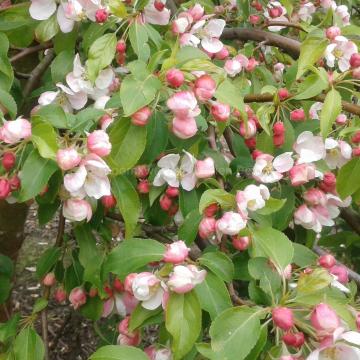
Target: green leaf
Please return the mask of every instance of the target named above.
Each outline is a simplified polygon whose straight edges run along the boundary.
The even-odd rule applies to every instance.
[[[210,327],[211,344],[212,350],[216,353],[217,359],[234,359],[241,360],[245,358],[255,346],[260,336],[260,326],[259,311],[245,307],[236,307],[225,310],[220,316],[218,316]]]
[[[0,89],[4,90],[4,94],[2,91],[0,94],[0,99],[3,104],[8,103],[10,107],[9,111],[10,113],[10,109],[13,110],[13,104],[12,97],[6,92],[10,90],[14,79],[14,74],[12,66],[8,57],[9,41],[6,35],[0,32]],[[4,96],[7,98],[3,99],[3,97]],[[15,107],[16,110],[16,104]]]
[[[271,136],[271,134],[269,126],[271,120],[271,116],[274,112],[275,111],[275,107],[273,105],[269,105],[265,104],[265,105],[260,106],[256,113],[259,120],[261,126],[264,131],[270,136]]]
[[[215,95],[218,101],[228,104],[234,108],[238,109],[240,112],[245,113],[245,108],[243,100],[243,98],[241,95],[239,90],[232,83],[229,79],[225,79],[217,88]]]
[[[138,194],[134,188],[131,182],[123,175],[119,175],[112,179],[112,187],[113,193],[117,200],[117,204],[120,211],[124,219],[125,225],[125,237],[127,238],[131,237],[136,227],[141,210],[141,206]]]
[[[280,210],[272,214],[272,226],[277,229],[282,231],[287,227],[292,218],[293,213],[295,205],[295,197],[294,188],[290,186],[282,185],[280,189],[277,193],[272,192],[272,196],[276,196],[277,197],[286,199],[286,202]]]
[[[199,335],[201,328],[201,309],[199,301],[194,291],[192,291],[185,294],[181,294],[171,293],[166,309],[165,318],[165,323],[167,331],[172,335],[172,349],[175,360],[183,359],[183,358],[193,347]]]
[[[204,281],[200,284],[195,287],[195,291],[197,295],[200,302],[201,308],[209,313],[212,320],[213,320],[223,311],[230,307],[232,307],[232,303],[227,289],[223,281],[221,280],[215,275],[210,272],[208,272]]]
[[[103,114],[104,116],[104,111],[102,110],[97,109],[93,108],[85,108],[76,114],[76,116],[71,118],[70,125],[71,130],[73,131],[77,131],[81,132],[88,131],[96,124],[97,124],[99,119]]]
[[[109,0],[109,7],[112,14],[120,18],[125,18],[127,15],[127,10],[125,5],[123,1],[121,0]]]
[[[0,323],[0,342],[5,343],[7,340],[16,336],[18,324],[20,319],[20,314],[18,313],[14,315],[5,323]]]
[[[306,39],[302,43],[300,47],[300,56],[298,60],[298,70],[296,78],[299,79],[304,73],[309,65],[315,64],[323,55],[327,45],[328,45],[328,41],[323,35],[313,34],[309,34]]]
[[[137,348],[129,346],[108,345],[98,349],[94,354],[90,356],[89,360],[148,360],[147,356],[144,352]]]
[[[159,111],[155,111],[151,116],[149,124],[147,125],[147,129],[146,146],[141,159],[141,163],[150,163],[158,157],[160,153],[164,151],[168,142],[168,137],[169,133],[168,129],[167,120],[164,114]]]
[[[281,232],[270,227],[265,227],[258,230],[252,231],[253,239],[253,251],[255,257],[262,257],[264,256],[270,259],[279,270],[284,270],[292,261],[294,253],[294,249],[291,242],[286,235]]]
[[[45,351],[43,342],[40,336],[36,333],[34,329],[30,327],[22,329],[16,338],[14,344],[14,350],[15,358],[20,360],[43,360],[44,358]]]
[[[11,282],[10,278],[4,275],[0,274],[0,305],[5,303],[7,300],[10,294],[11,288]]]
[[[17,105],[13,97],[8,93],[2,89],[0,87],[0,104],[7,109],[11,117],[15,117],[17,112]]]
[[[36,27],[35,32],[36,39],[40,42],[44,42],[48,41],[54,37],[59,31],[59,27],[56,15],[52,16],[46,20],[40,22],[38,26]]]
[[[124,277],[130,273],[138,270],[150,262],[159,261],[162,259],[165,252],[165,246],[157,241],[150,239],[145,239],[136,238],[125,240],[111,251],[104,264],[104,273],[112,272],[120,277]]]
[[[40,298],[36,300],[34,305],[33,308],[32,312],[33,314],[41,312],[42,310],[46,308],[48,304],[48,300],[47,300],[43,298]]]
[[[35,115],[41,117],[41,119],[46,121],[53,126],[57,128],[64,129],[66,129],[68,126],[67,122],[67,118],[64,111],[61,106],[51,104],[49,105],[41,106],[37,111]]]
[[[99,320],[102,316],[104,305],[103,300],[102,300],[98,297],[94,297],[92,298],[88,298],[85,304],[81,306],[79,310],[81,314],[82,315],[87,318],[93,321],[95,321]]]
[[[38,211],[37,215],[38,217],[39,225],[42,226],[46,224],[53,219],[60,205],[60,201],[58,200],[52,203],[39,203]]]
[[[343,166],[339,170],[336,183],[336,187],[337,191],[342,199],[355,193],[360,187],[360,180],[359,182],[360,174],[360,158],[356,157],[351,160]]]
[[[182,240],[184,240],[187,245],[191,245],[195,239],[197,235],[198,231],[198,227],[200,222],[203,216],[199,213],[198,209],[194,209],[194,210],[187,214],[186,218],[185,218],[183,223],[181,225],[178,230],[178,238]]]
[[[301,267],[305,267],[310,266],[315,264],[317,259],[317,255],[311,250],[305,246],[294,242],[293,244],[294,250],[294,255],[293,262],[297,265]]]
[[[51,73],[52,79],[54,83],[61,82],[63,82],[67,74],[71,72],[73,69],[74,51],[72,50],[64,50],[57,55],[53,61],[51,65]]]
[[[144,76],[139,77],[134,74],[129,75],[125,77],[121,85],[120,91],[120,95],[121,101],[124,111],[124,116],[127,117],[131,115],[141,108],[147,105],[152,101],[153,101],[158,91],[161,87],[161,81],[151,74],[148,73]]]
[[[199,201],[198,199],[196,190],[194,189],[190,191],[187,191],[181,188],[180,187],[179,203],[181,212],[184,217],[185,217],[191,212],[198,207],[198,203]]]
[[[228,256],[223,253],[219,251],[214,251],[212,252],[208,252],[204,254],[198,259],[199,263],[209,269],[221,279],[227,282],[231,282],[234,276],[234,266],[231,260]]]
[[[292,98],[295,100],[301,100],[308,99],[320,94],[323,91],[328,88],[328,82],[326,81],[321,77],[317,74],[310,74],[310,75],[306,77],[304,81],[300,84],[298,89],[297,90],[298,94]]]
[[[322,136],[325,139],[330,132],[335,121],[337,116],[340,114],[342,107],[341,100],[341,96],[338,91],[333,88],[327,93],[320,115],[320,128]]]
[[[0,254],[0,274],[4,275],[10,278],[13,276],[14,266],[12,261],[9,257],[2,254]]]
[[[145,322],[149,319],[163,312],[161,306],[154,310],[150,310],[146,309],[139,303],[136,307],[131,314],[129,326],[129,331],[132,331],[140,327]]]
[[[19,197],[19,201],[23,202],[28,200],[32,198],[41,192],[44,188],[52,174],[58,169],[57,164],[53,161],[49,159],[45,159],[40,156],[37,150],[34,149],[29,155],[26,160],[21,171],[20,176],[22,186]]]
[[[48,249],[43,253],[38,261],[36,269],[36,274],[39,279],[41,279],[54,267],[56,263],[59,259],[61,255],[61,249],[56,247],[53,247]]]
[[[106,67],[110,65],[115,56],[117,39],[115,33],[109,33],[102,36],[93,42],[89,50],[88,55],[88,59],[86,63],[87,71],[90,80],[93,82],[95,81],[100,71]]]
[[[206,207],[214,203],[216,203],[220,205],[223,210],[225,210],[233,208],[235,204],[235,197],[234,195],[229,193],[222,189],[210,189],[205,191],[202,195],[200,199],[199,206],[199,212],[202,213]]]
[[[268,215],[278,211],[283,207],[286,202],[286,199],[278,199],[270,197],[266,202],[265,205],[265,207],[256,211],[259,214],[264,215]]]
[[[68,33],[64,33],[60,31],[55,37],[53,40],[55,53],[58,55],[63,51],[68,51],[73,50],[71,51],[75,52],[75,48],[76,42],[78,35],[78,30],[76,26],[75,27],[72,31]],[[96,38],[91,39],[94,41],[95,39]]]
[[[121,174],[135,166],[145,149],[146,143],[146,127],[141,127],[130,124],[132,123],[127,119],[123,118],[118,120],[112,128],[109,135],[112,146],[111,154],[109,155],[108,162],[114,173]]]
[[[53,127],[47,122],[43,121],[41,117],[35,115],[32,119],[32,135],[31,139],[33,143],[38,150],[40,154],[43,158],[46,158],[55,160],[58,147],[57,143],[56,134]]]
[[[245,359],[246,360],[254,360],[258,359],[262,352],[265,345],[267,341],[268,333],[267,326],[262,326],[261,329],[260,336],[255,347],[253,348],[249,354]]]
[[[150,48],[147,42],[148,42],[148,33],[144,25],[140,24],[139,22],[135,21],[130,25],[129,32],[129,37],[131,45],[134,51],[138,56],[139,59],[145,62],[149,59],[150,55]]]
[[[333,279],[327,270],[322,268],[315,268],[312,273],[307,274],[301,273],[298,282],[297,291],[298,295],[305,295],[316,292],[320,291],[325,288],[329,286]]]

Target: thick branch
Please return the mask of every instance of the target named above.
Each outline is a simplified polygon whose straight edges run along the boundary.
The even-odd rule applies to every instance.
[[[43,74],[51,63],[55,56],[54,51],[53,49],[49,49],[47,53],[37,66],[33,69],[30,75],[30,77],[25,86],[23,92],[23,98],[26,99],[37,86]]]
[[[356,233],[360,235],[360,216],[355,213],[354,211],[349,208],[343,208],[340,213],[341,218],[343,218],[346,222]]]
[[[11,56],[10,62],[13,63],[20,59],[21,59],[29,55],[45,49],[51,48],[52,47],[52,43],[42,43],[44,44],[39,44],[35,46],[27,48],[24,49],[12,57]]]
[[[300,43],[296,40],[289,38],[276,34],[271,33],[263,30],[246,28],[225,28],[220,39],[225,40],[232,40],[237,39],[243,41],[248,41],[250,40],[258,42],[263,42],[265,41],[267,45],[278,47],[283,50],[294,58],[297,59],[300,53]]]
[[[337,264],[343,266],[347,269],[350,279],[354,280],[357,284],[358,285],[360,285],[360,275],[340,262],[337,262]],[[318,246],[314,246],[313,249],[314,252],[320,256],[327,254],[329,252],[327,252],[320,247]]]

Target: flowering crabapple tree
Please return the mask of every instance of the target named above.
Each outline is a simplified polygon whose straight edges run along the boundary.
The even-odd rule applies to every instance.
[[[360,306],[357,299],[360,229],[360,106],[358,102],[360,79],[360,27],[356,25],[360,11],[355,1],[336,2],[332,0],[298,1],[194,0],[183,2],[156,0],[35,0],[12,3],[8,0],[0,3],[0,147],[1,151],[0,194],[0,301],[8,318],[0,326],[0,359],[49,359],[47,302],[67,303],[97,326],[104,323],[111,334],[100,334],[105,341],[89,359],[154,360],[186,359],[253,360],[351,360],[360,359]],[[38,260],[36,274],[43,288],[43,296],[34,303],[32,315],[11,314],[10,296],[14,262],[21,244],[28,205],[36,204],[39,226],[43,226],[56,217],[59,231],[53,245]],[[151,344],[145,334],[149,326],[157,335]],[[41,322],[41,334],[34,329],[38,318]]]

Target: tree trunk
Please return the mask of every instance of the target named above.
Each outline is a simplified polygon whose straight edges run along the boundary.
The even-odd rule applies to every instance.
[[[28,206],[24,203],[9,204],[5,201],[0,201],[0,253],[11,258],[15,264],[24,239],[24,227],[28,211]],[[0,308],[0,322],[7,321],[7,314],[11,314],[11,300],[10,298],[5,306],[6,310],[2,305]]]

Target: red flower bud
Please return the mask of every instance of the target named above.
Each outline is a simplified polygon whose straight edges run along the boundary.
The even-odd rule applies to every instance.
[[[164,211],[168,211],[170,208],[172,204],[172,200],[168,196],[164,194],[160,199],[160,206]]]
[[[14,153],[12,152],[5,152],[3,155],[2,161],[2,165],[6,171],[8,171],[12,169],[15,164],[16,160],[16,157]]]
[[[0,200],[6,199],[8,197],[11,192],[10,184],[8,180],[6,179],[0,179]]]
[[[107,9],[98,9],[95,14],[95,18],[97,23],[105,23],[108,18],[108,14],[106,10]]]
[[[288,98],[289,97],[289,93],[287,89],[285,88],[281,88],[280,90],[279,88],[278,95],[279,97],[281,101],[282,101]]]
[[[236,235],[232,237],[232,244],[234,248],[240,251],[242,251],[246,250],[249,246],[251,241],[251,238],[248,236],[240,236]]]
[[[13,177],[9,179],[9,182],[11,190],[14,191],[18,190],[20,188],[21,184],[20,178],[16,175],[13,176]]]
[[[258,15],[250,15],[249,18],[249,22],[254,25],[258,24],[261,20],[261,17]]]
[[[147,177],[149,174],[149,169],[147,165],[139,165],[134,168],[134,173],[135,177],[139,179],[143,179]]]
[[[124,290],[124,284],[117,278],[115,278],[113,284],[113,289],[118,292],[123,292]]]
[[[119,53],[125,53],[126,51],[126,43],[124,39],[120,39],[117,43],[116,47],[116,51]]]
[[[277,307],[272,310],[272,316],[274,324],[278,327],[282,329],[287,331],[291,329],[293,327],[294,323],[294,317],[293,312],[291,309],[284,307]]]
[[[349,63],[350,61],[350,65],[353,69],[354,68],[360,67],[360,55],[359,53],[355,53],[351,55],[350,59]]]
[[[49,287],[53,286],[54,284],[55,286],[56,281],[55,274],[51,272],[51,273],[46,274],[43,280],[43,285]]]
[[[150,189],[150,185],[149,181],[145,179],[146,180],[140,180],[137,186],[137,189],[140,194],[145,194],[149,193]]]
[[[323,267],[327,269],[329,269],[335,265],[336,264],[336,260],[334,256],[330,254],[327,254],[320,256],[318,260],[318,264]]]
[[[112,195],[106,195],[101,198],[102,205],[107,209],[110,209],[116,206],[117,202],[116,198]]]
[[[203,212],[206,217],[211,217],[215,215],[219,209],[219,208],[218,204],[214,203],[209,205],[204,209],[204,211]]]
[[[163,11],[163,10],[165,6],[165,5],[162,1],[158,0],[155,0],[154,2],[154,6],[159,12]]]
[[[294,347],[299,348],[304,344],[305,340],[304,334],[301,332],[297,332],[299,333],[286,333],[282,338],[285,344]]]
[[[169,188],[168,186],[165,192],[166,195],[171,198],[175,198],[179,196],[179,190],[178,188],[169,186]]]
[[[174,68],[167,71],[166,76],[166,80],[169,85],[174,88],[178,88],[179,87],[183,84],[185,79],[184,75],[182,71]]]

